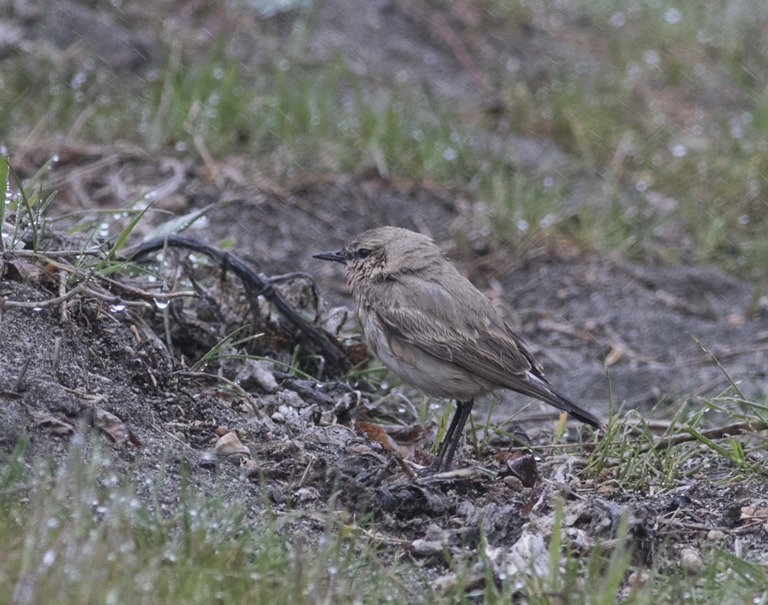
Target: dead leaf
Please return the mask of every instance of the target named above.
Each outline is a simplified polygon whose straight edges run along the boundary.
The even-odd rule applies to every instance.
[[[359,422],[355,423],[356,432],[363,434],[373,441],[381,444],[384,449],[394,451],[398,451],[397,445],[394,440],[390,438],[383,426],[377,424],[366,422]]]
[[[26,283],[41,283],[43,280],[44,271],[37,266],[22,259],[15,259],[7,263],[7,274],[9,279]]]
[[[534,456],[530,454],[525,454],[513,460],[508,460],[507,465],[511,473],[521,481],[524,487],[529,488],[534,487],[539,478],[539,474]]]
[[[113,414],[101,408],[93,408],[92,424],[97,428],[113,443],[120,445],[128,443],[138,447],[142,445],[140,441],[128,428],[122,420]]]
[[[746,521],[764,521],[768,520],[768,503],[763,501],[747,506],[741,507],[741,520]]]
[[[615,364],[624,356],[625,350],[621,347],[614,346],[607,355],[605,359],[605,364],[610,367]]]
[[[431,461],[431,456],[426,451],[424,446],[431,436],[432,431],[421,425],[416,424],[407,426],[389,425],[382,427],[390,438],[395,442],[397,451],[405,458],[415,460],[419,462],[428,459]]]
[[[407,455],[412,456],[414,452],[406,446],[402,452],[401,447],[388,435],[386,429],[381,425],[361,421],[354,424],[356,431],[366,436],[373,441],[381,444],[384,449],[395,452],[395,458],[403,470],[409,477],[413,478],[413,472],[403,459]]]
[[[75,433],[75,425],[67,419],[62,418],[46,413],[36,412],[32,412],[33,419],[36,425],[46,428],[52,435],[61,436],[69,436]]]

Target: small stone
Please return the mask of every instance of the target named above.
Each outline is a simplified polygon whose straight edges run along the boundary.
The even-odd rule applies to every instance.
[[[694,573],[700,572],[703,567],[703,562],[698,552],[692,548],[686,548],[682,550],[680,560],[681,567],[685,570]]]
[[[614,487],[610,485],[604,484],[597,488],[596,493],[602,496],[611,496],[615,491]]]
[[[220,438],[230,432],[228,427],[224,426],[218,426],[215,430],[216,436],[217,434]]]
[[[510,475],[503,478],[503,482],[511,489],[516,491],[520,491],[524,490],[522,482],[519,478]]]
[[[304,487],[299,489],[294,493],[294,497],[296,501],[302,503],[319,500],[320,496],[319,492],[315,488],[309,487]]]
[[[640,570],[633,572],[627,577],[627,585],[632,588],[635,589],[643,587],[650,579],[648,575],[649,574],[645,574]]]
[[[434,540],[416,539],[411,543],[412,553],[415,556],[426,557],[443,554],[444,548],[442,543]]]
[[[708,531],[707,538],[708,541],[715,542],[723,540],[727,536],[724,532],[720,530],[713,530]]]

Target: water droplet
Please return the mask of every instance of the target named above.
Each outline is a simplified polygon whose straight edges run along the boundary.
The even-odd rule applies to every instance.
[[[638,180],[635,184],[635,189],[640,192],[644,192],[648,189],[648,185],[645,181],[641,180]]]
[[[626,14],[622,11],[617,11],[610,17],[610,21],[611,25],[617,28],[621,27],[626,24]]]
[[[110,311],[116,313],[125,311],[127,307],[123,304],[116,304],[110,306]]]
[[[546,229],[553,225],[556,221],[556,215],[549,213],[545,217],[541,219],[540,224],[541,227]]]
[[[681,19],[681,11],[676,8],[670,8],[665,12],[664,17],[665,21],[671,24],[678,23]]]
[[[671,147],[672,154],[676,157],[684,157],[687,153],[687,149],[685,145],[680,144],[676,144]]]
[[[210,219],[206,216],[202,216],[195,221],[190,228],[197,230],[203,229],[207,229],[210,224]]]
[[[178,560],[177,556],[174,552],[170,551],[166,551],[163,555],[163,560],[167,562],[174,563]]]
[[[163,310],[167,308],[169,304],[169,300],[164,300],[154,299],[154,301],[158,309]]]
[[[454,161],[457,157],[458,155],[455,149],[449,147],[444,150],[443,155],[444,159],[448,161]]]
[[[52,549],[48,549],[43,556],[42,563],[44,567],[50,567],[55,562],[56,556],[56,552]]]
[[[83,71],[76,73],[71,80],[70,84],[71,88],[76,90],[82,87],[86,80],[87,74]]]
[[[660,62],[660,57],[659,53],[653,50],[648,50],[643,53],[643,59],[648,66],[658,67]]]
[[[551,188],[554,184],[554,179],[551,177],[545,177],[543,180],[543,186],[547,188]]]
[[[525,220],[521,219],[517,221],[517,227],[520,232],[525,232],[527,231],[529,227],[529,223]]]

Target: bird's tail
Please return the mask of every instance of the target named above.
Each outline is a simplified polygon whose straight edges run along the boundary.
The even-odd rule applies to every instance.
[[[544,380],[527,371],[527,389],[523,392],[568,413],[576,419],[597,429],[601,429],[605,428],[603,422],[594,415],[555,390],[546,380]]]

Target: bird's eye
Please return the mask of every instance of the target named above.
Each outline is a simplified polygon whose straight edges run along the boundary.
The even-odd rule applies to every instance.
[[[373,252],[369,249],[366,248],[362,248],[358,250],[357,255],[358,253],[359,258],[363,259],[368,257]]]

